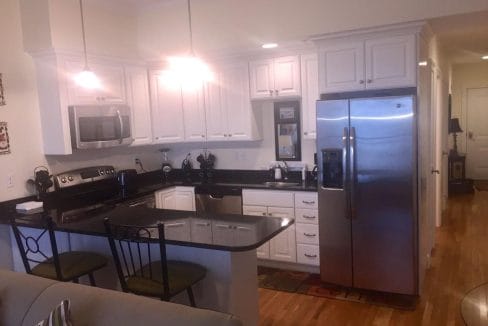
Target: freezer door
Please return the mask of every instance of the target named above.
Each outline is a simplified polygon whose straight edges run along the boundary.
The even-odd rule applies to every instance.
[[[319,229],[320,239],[320,262],[321,278],[323,282],[352,287],[351,225],[347,192],[347,156],[349,125],[349,100],[334,100],[332,101],[317,101],[317,154],[319,171],[318,178]]]
[[[414,98],[410,96],[374,99],[353,99],[350,103],[351,155],[351,185],[352,239],[354,270],[353,287],[404,294],[417,294],[416,233],[415,187],[416,183],[415,165],[416,160],[414,140]]]

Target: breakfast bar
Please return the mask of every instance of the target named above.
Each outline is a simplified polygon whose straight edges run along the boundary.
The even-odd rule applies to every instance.
[[[129,207],[125,205],[115,205],[103,204],[95,207],[81,218],[74,220],[64,219],[59,209],[54,207],[46,212],[54,221],[57,241],[60,249],[92,251],[111,256],[110,250],[103,224],[104,217],[115,223],[144,226],[154,226],[162,222],[165,226],[168,259],[178,259],[197,263],[207,268],[207,277],[193,287],[196,303],[199,308],[205,308],[233,314],[239,317],[245,325],[258,325],[258,293],[256,248],[263,244],[293,224],[293,219],[241,215],[237,214],[215,214],[187,211],[170,210],[142,207]],[[113,263],[107,268],[100,270],[96,275],[98,285],[105,288],[120,289]],[[30,228],[28,232],[37,233],[42,214],[20,215],[16,216],[16,223],[23,228]],[[14,268],[19,271],[24,270],[16,245],[12,243],[14,263]],[[185,294],[174,297],[172,301],[188,304]]]

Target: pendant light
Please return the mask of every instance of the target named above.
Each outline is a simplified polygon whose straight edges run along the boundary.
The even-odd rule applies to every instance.
[[[193,43],[193,36],[192,21],[190,0],[187,0],[187,7],[189,31],[190,49],[190,56],[176,56],[168,58],[169,67],[169,71],[167,71],[165,77],[170,79],[179,85],[186,88],[195,88],[200,86],[204,82],[213,81],[213,74],[208,65],[202,60],[195,55]]]
[[[84,54],[84,68],[82,72],[78,73],[75,77],[75,82],[80,86],[84,88],[93,89],[101,88],[101,83],[96,74],[89,69],[88,64],[86,45],[85,27],[84,22],[83,7],[82,0],[79,0],[80,11],[81,21],[82,35]]]

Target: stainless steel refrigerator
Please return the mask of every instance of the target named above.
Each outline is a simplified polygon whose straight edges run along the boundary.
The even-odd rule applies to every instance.
[[[348,287],[412,295],[418,294],[417,203],[417,163],[415,89],[410,88],[384,92],[325,95],[317,104],[317,152],[319,172],[318,182],[319,204],[320,266],[322,281]]]

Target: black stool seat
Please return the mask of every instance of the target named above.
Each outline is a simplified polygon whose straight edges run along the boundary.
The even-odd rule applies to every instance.
[[[46,260],[33,267],[31,270],[32,274],[37,276],[62,281],[70,281],[79,278],[79,277],[93,272],[106,266],[108,262],[107,258],[101,255],[91,252],[72,251],[58,254],[62,280],[58,279],[53,257]]]

